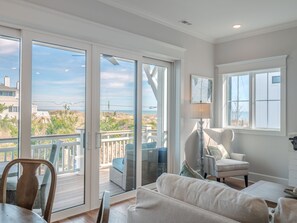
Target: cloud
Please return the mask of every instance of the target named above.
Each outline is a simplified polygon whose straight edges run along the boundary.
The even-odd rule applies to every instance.
[[[39,86],[43,85],[47,86],[62,85],[77,85],[75,86],[70,86],[73,87],[84,86],[85,82],[85,78],[83,77],[78,77],[76,78],[64,80],[34,80],[34,77],[33,80],[33,85]]]
[[[131,83],[134,82],[135,75],[131,75],[131,73],[129,72],[120,72],[122,73],[114,72],[101,72],[101,80],[108,80],[120,82],[127,82]]]
[[[0,55],[8,55],[19,51],[19,42],[13,40],[3,39],[5,38],[0,38]]]

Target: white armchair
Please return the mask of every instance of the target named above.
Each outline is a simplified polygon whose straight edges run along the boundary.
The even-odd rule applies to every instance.
[[[204,145],[206,153],[204,160],[205,179],[208,175],[215,176],[220,183],[220,178],[224,178],[236,176],[244,176],[245,181],[245,185],[248,186],[248,179],[249,163],[245,161],[245,154],[233,153],[231,149],[231,144],[234,138],[234,132],[230,129],[215,128],[211,129],[204,129]],[[210,146],[218,145],[222,144],[228,153],[230,158],[217,159],[209,153],[207,147]]]

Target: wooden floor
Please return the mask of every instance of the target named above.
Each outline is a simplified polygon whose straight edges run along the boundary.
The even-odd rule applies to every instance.
[[[109,223],[127,223],[127,209],[130,205],[135,203],[135,199],[131,199],[126,201],[112,205],[110,211],[110,218]],[[98,209],[96,210],[90,211],[86,213],[75,216],[60,221],[54,222],[57,223],[95,223],[97,217]],[[243,180],[232,179],[228,178],[224,183],[231,187],[238,190],[243,190],[241,189],[245,188]],[[207,178],[210,179],[215,180],[215,178]]]
[[[56,194],[53,209],[54,212],[60,210],[79,205],[84,203],[84,175],[77,173],[58,175]],[[99,180],[98,185],[100,192],[100,197],[104,190],[108,190],[113,195],[119,194],[124,192],[124,190],[109,180],[109,168],[104,168],[99,170]]]

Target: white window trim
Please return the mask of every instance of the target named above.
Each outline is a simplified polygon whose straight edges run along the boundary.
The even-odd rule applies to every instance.
[[[218,119],[218,123],[221,127],[228,128],[232,128],[236,133],[251,134],[271,135],[278,136],[286,136],[286,63],[287,55],[283,55],[274,57],[264,58],[253,60],[243,61],[225,64],[217,65],[218,91],[217,95],[221,95],[218,99],[218,111],[223,110],[217,114]],[[253,72],[257,72],[263,70],[269,70],[275,68],[279,68],[281,73],[281,98],[280,96],[281,105],[280,130],[270,129],[253,129],[252,126],[248,128],[232,127],[227,125],[226,121],[226,117],[227,102],[226,98],[227,92],[227,84],[226,79],[228,75],[233,74],[246,72],[250,73]],[[249,93],[253,95],[253,90]],[[250,109],[250,117],[252,111]],[[251,116],[250,121],[251,123]]]

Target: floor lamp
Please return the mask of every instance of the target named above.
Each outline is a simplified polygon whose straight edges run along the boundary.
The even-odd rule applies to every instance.
[[[200,127],[198,130],[198,124],[197,127],[197,131],[199,131],[200,139],[200,145],[198,142],[198,150],[200,153],[200,172],[203,177],[204,175],[204,145],[203,126],[204,122],[203,119],[210,119],[211,117],[211,104],[209,103],[199,103],[194,105],[193,114],[193,118],[196,119],[200,119],[199,123]]]

